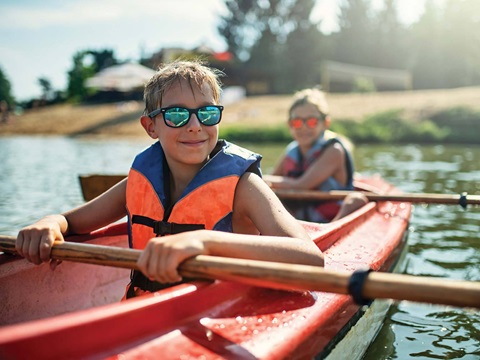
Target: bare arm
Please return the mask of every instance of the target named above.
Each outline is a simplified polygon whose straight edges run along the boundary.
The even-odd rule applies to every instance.
[[[343,148],[338,144],[334,144],[325,150],[321,157],[315,160],[307,170],[298,178],[293,178],[281,176],[265,176],[265,180],[274,188],[309,189],[314,189],[328,178],[332,176],[341,183],[346,183],[347,179],[347,172],[345,168],[345,153]]]
[[[96,198],[74,209],[63,214],[68,222],[68,234],[80,234],[87,233],[116,221],[126,215],[126,188],[127,178],[115,185],[110,189]]]
[[[313,265],[323,265],[323,255],[313,242],[304,228],[285,208],[279,199],[260,177],[252,173],[247,173],[242,176],[237,186],[234,205],[234,229],[235,233],[237,223],[241,223],[242,218],[250,220],[262,236],[250,236],[251,247],[261,241],[262,250],[250,252],[241,256],[246,258]],[[223,251],[219,249],[215,251]]]
[[[178,234],[150,240],[137,263],[142,272],[149,277],[161,282],[175,282],[181,279],[177,271],[178,265],[189,257],[201,254],[229,257],[323,266],[323,255],[297,220],[288,213],[271,189],[255,174],[247,173],[241,179],[236,190],[234,206],[234,230],[237,231],[250,223],[255,225],[262,235],[241,234],[216,231],[202,230]]]
[[[20,230],[16,243],[16,249],[20,255],[24,256],[28,260],[36,264],[50,260],[51,249],[54,241],[64,241],[63,236],[69,234],[78,234],[87,233],[109,224],[117,220],[126,215],[125,204],[125,199],[126,179],[121,182],[105,193],[85,204],[63,214],[53,215],[46,216],[37,222]]]

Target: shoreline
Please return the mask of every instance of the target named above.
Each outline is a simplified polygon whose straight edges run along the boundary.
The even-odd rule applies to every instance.
[[[11,115],[10,124],[0,124],[0,136],[17,135],[41,136],[50,135],[61,135],[79,137],[89,136],[99,139],[107,137],[134,138],[148,137],[138,122],[143,110],[143,102],[131,102],[91,105],[80,105],[62,104],[30,110],[21,115]],[[366,116],[394,109],[402,109],[405,118],[414,121],[427,119],[432,113],[462,105],[480,111],[480,87],[470,87],[451,89],[397,92],[386,92],[359,94],[355,93],[342,94],[326,93],[332,119],[347,119],[360,121]],[[266,95],[260,96],[248,97],[235,103],[226,105],[222,122],[223,127],[233,124],[249,127],[270,126],[285,123],[292,95]]]

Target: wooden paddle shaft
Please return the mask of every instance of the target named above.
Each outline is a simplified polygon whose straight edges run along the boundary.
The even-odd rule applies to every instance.
[[[348,290],[351,274],[347,272],[338,272],[330,271],[320,267],[252,260],[199,255],[184,262],[179,266],[179,271],[182,276],[198,278],[216,279],[239,282],[257,286],[288,290],[299,290],[322,291],[343,294],[349,294]],[[480,282],[459,281],[434,278],[372,272],[367,276],[362,289],[362,296],[369,299],[383,298],[387,299],[406,300],[429,303],[480,308]],[[68,242],[56,242],[52,249],[51,257],[55,259],[126,268],[137,269],[136,263],[141,251],[114,247]],[[0,236],[0,250],[15,253],[15,237]]]
[[[413,194],[406,193],[394,194],[380,194],[368,192],[362,192],[370,201],[390,201],[416,203],[426,203],[451,204],[462,205],[460,201],[465,201],[465,204],[480,205],[480,195],[471,195],[439,194],[429,194],[425,193]],[[339,200],[344,199],[347,195],[352,193],[352,191],[335,191],[323,192],[311,190],[299,190],[273,189],[279,198],[283,199],[302,200]],[[465,200],[462,200],[462,196],[465,196]]]
[[[466,206],[467,204],[476,205],[480,205],[480,195],[437,194],[427,193],[410,194],[406,193],[392,194],[379,194],[376,192],[367,190],[372,190],[370,186],[359,183],[360,189],[367,192],[362,192],[372,201],[390,201],[416,203],[426,203],[449,204]],[[85,175],[79,177],[85,201],[90,200],[99,195],[126,177],[126,175]],[[312,190],[284,189],[272,189],[280,198],[285,199],[305,201],[314,200],[342,200],[352,191],[337,191],[323,192]]]
[[[348,288],[352,273],[330,271],[320,267],[250,260],[226,258],[207,256],[197,256],[196,258],[185,262],[180,267],[183,276],[201,276],[230,281],[235,281],[265,287],[289,290],[299,290],[322,291],[343,294],[349,294]],[[379,298],[412,301],[439,304],[480,308],[480,282],[450,280],[428,277],[421,277],[387,273],[371,272],[366,279],[362,291],[362,296],[369,299],[375,299]]]

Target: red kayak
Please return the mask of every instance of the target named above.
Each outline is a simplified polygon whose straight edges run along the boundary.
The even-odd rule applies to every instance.
[[[212,281],[200,280],[180,285],[138,298],[120,302],[129,279],[129,270],[64,261],[54,272],[46,264],[35,266],[13,255],[0,254],[0,359],[276,359],[307,359],[311,358],[350,359],[360,358],[376,335],[390,304],[390,300],[376,300],[366,306],[356,305],[351,296],[317,291],[294,291],[276,290],[220,280]],[[368,267],[376,271],[391,272],[401,270],[411,207],[409,203],[384,201],[373,202],[333,224],[303,223],[317,245],[325,254],[325,269],[351,272]],[[125,224],[111,226],[86,236],[70,237],[68,241],[84,241],[88,243],[124,247],[128,244]],[[396,189],[378,177],[355,179],[383,193],[399,193]]]

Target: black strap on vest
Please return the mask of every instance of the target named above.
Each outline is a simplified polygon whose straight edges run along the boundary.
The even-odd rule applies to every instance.
[[[147,226],[152,228],[157,236],[162,236],[172,234],[176,234],[184,232],[205,229],[205,226],[202,224],[180,224],[171,222],[163,221],[156,221],[148,217],[139,215],[132,215],[132,224],[139,224]]]
[[[201,224],[181,224],[164,221],[156,221],[148,217],[137,215],[132,215],[132,225],[133,223],[144,225],[153,228],[156,235],[161,236],[172,234],[176,234],[189,231],[205,229],[205,225]],[[135,288],[139,288],[145,291],[155,292],[184,282],[191,281],[191,279],[185,278],[180,282],[174,283],[161,283],[148,279],[144,274],[134,269],[131,274],[131,281],[125,298],[130,298],[135,297]]]
[[[135,288],[139,288],[145,291],[153,292],[168,288],[182,283],[188,282],[194,280],[191,278],[183,278],[180,282],[172,283],[161,283],[148,279],[144,274],[139,271],[133,270],[131,277],[131,282],[128,289],[126,299],[135,297]]]

